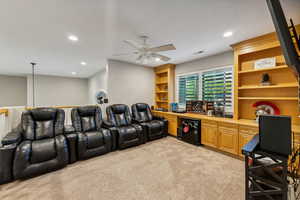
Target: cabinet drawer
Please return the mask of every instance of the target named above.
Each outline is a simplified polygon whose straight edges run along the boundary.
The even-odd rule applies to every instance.
[[[213,125],[217,126],[217,122],[216,121],[208,120],[201,120],[201,124],[204,125],[202,124],[206,125],[205,124],[209,125]]]
[[[248,134],[255,135],[259,133],[258,127],[244,126],[240,125],[242,126],[239,126],[239,133],[242,134]]]

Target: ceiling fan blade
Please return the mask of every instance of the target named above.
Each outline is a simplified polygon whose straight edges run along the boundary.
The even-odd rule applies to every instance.
[[[134,52],[130,53],[126,53],[114,54],[111,56],[123,56],[135,54],[138,54],[140,52]]]
[[[125,44],[126,43],[135,49],[139,50],[141,47],[139,44],[131,40],[124,40]]]
[[[148,49],[150,52],[155,52],[153,53],[157,52],[168,51],[172,50],[176,50],[175,46],[172,44],[167,44],[169,45],[158,46],[160,47],[155,47]]]
[[[139,61],[142,60],[143,56],[144,55],[139,55],[137,59],[135,60]]]
[[[166,62],[170,60],[172,59],[166,56],[164,56],[160,54],[154,54],[152,55],[161,59],[161,60]]]

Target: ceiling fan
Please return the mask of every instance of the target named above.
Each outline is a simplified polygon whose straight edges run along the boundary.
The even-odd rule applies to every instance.
[[[157,61],[162,61],[166,62],[170,60],[171,58],[168,57],[160,54],[158,52],[168,51],[172,50],[176,50],[175,46],[173,44],[169,44],[161,46],[155,47],[150,47],[150,46],[147,42],[147,40],[150,38],[147,36],[140,36],[140,38],[142,41],[142,43],[138,43],[134,41],[130,40],[124,40],[124,42],[135,49],[135,51],[131,53],[117,54],[112,55],[115,56],[121,56],[130,55],[134,54],[137,55],[136,61],[141,63],[146,64],[154,60]]]

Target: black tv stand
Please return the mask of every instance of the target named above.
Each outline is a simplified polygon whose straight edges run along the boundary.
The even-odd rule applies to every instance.
[[[288,157],[270,153],[263,151],[259,150],[259,137],[257,134],[248,144],[244,146],[242,151],[245,156],[245,181],[246,185],[245,190],[245,200],[287,200],[288,188],[287,173],[288,175]]]

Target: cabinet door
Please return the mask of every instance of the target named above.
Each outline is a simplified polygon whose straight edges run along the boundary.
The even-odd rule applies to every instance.
[[[211,147],[218,148],[218,132],[217,123],[211,122],[206,121],[202,120],[201,125],[201,143],[203,144]]]
[[[177,120],[177,116],[171,115],[166,115],[164,116],[168,121],[168,130],[169,134],[170,134],[177,137],[177,128],[178,124]]]
[[[232,124],[219,124],[219,129],[218,127],[219,135],[219,149],[226,152],[234,154],[238,154],[238,128],[236,125]]]

